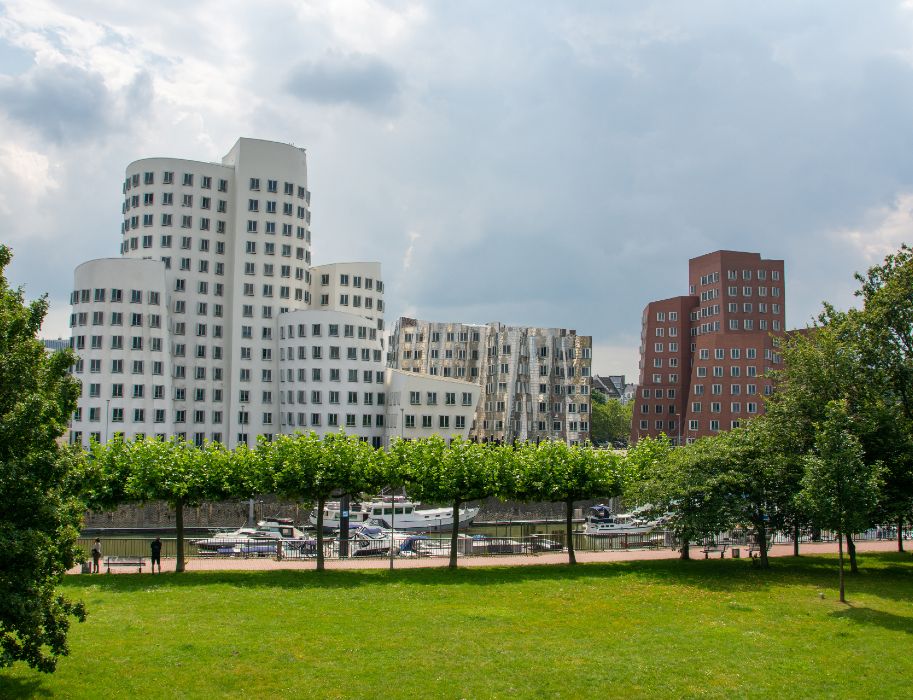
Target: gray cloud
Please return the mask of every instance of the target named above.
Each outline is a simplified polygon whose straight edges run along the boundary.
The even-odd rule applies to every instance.
[[[395,108],[400,90],[398,74],[391,66],[377,58],[360,54],[341,55],[334,53],[329,53],[317,61],[303,61],[291,70],[285,85],[286,90],[295,97],[303,101],[324,104],[349,104],[369,111],[388,112]]]
[[[82,142],[106,131],[112,118],[111,99],[101,75],[67,65],[59,65],[50,67],[37,67],[15,78],[8,78],[0,82],[0,105],[9,115],[25,125],[36,129],[46,138],[57,143],[68,141]]]
[[[117,254],[118,180],[127,161],[158,154],[216,161],[240,134],[293,142],[308,148],[315,262],[369,258],[383,262],[389,321],[408,308],[424,318],[560,325],[593,335],[597,345],[618,350],[597,369],[630,373],[636,365],[641,310],[648,301],[687,291],[687,258],[721,248],[754,250],[787,261],[788,322],[801,325],[826,298],[844,306],[852,302],[852,272],[867,267],[860,248],[834,233],[851,229],[863,238],[877,235],[877,214],[913,191],[913,12],[895,3],[860,3],[849,0],[778,1],[737,5],[710,0],[559,4],[531,0],[500,3],[466,1],[418,7],[419,24],[397,23],[386,35],[353,16],[335,20],[272,6],[222,18],[236,42],[202,47],[182,4],[150,24],[146,11],[128,4],[112,20],[111,9],[84,2],[72,13],[124,29],[123,36],[156,38],[137,50],[149,74],[118,94],[108,94],[97,75],[33,70],[18,78],[0,78],[0,107],[60,146],[28,145],[48,156],[62,189],[42,207],[24,200],[0,225],[78,242],[85,250],[46,259],[19,245],[20,279],[64,299],[74,263],[93,255]],[[111,131],[100,158],[93,123]],[[28,215],[30,208],[48,212],[39,232]],[[413,233],[418,234],[408,270],[401,265]],[[215,99],[206,105],[197,96],[212,85]],[[96,140],[73,144],[86,129]],[[151,76],[166,89],[152,95]],[[620,349],[631,346],[626,367]]]

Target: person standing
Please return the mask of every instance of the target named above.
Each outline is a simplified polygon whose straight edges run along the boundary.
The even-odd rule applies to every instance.
[[[102,551],[100,538],[95,538],[91,551],[93,566],[92,573],[99,573],[101,556],[101,551]]]
[[[156,563],[158,563],[158,571],[161,575],[161,560],[160,562],[162,544],[160,537],[156,537],[154,541],[151,542],[151,566],[152,572],[154,575]]]

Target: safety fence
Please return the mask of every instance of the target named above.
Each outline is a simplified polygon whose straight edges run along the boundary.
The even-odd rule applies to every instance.
[[[348,539],[326,534],[323,540],[324,556],[329,559],[362,558],[381,558],[391,556],[391,541],[394,557],[445,557],[450,555],[451,541],[449,536],[401,533],[375,530],[361,532],[353,531]],[[263,558],[295,560],[316,558],[318,547],[316,536],[312,534],[301,539],[255,538],[234,539],[217,535],[205,538],[187,538],[184,542],[185,558]],[[461,556],[526,555],[567,551],[565,533],[550,532],[519,537],[459,534],[456,551]],[[671,530],[655,530],[645,533],[573,534],[574,549],[579,552],[599,552],[644,549],[680,549],[680,543]],[[151,553],[151,540],[147,538],[101,537],[102,557],[149,557]],[[750,548],[758,542],[753,530],[739,529],[718,533],[715,537],[691,542],[693,548],[713,545]],[[855,535],[856,541],[897,540],[896,528],[875,528]],[[800,543],[834,541],[834,534],[827,531],[801,532]],[[174,557],[177,551],[176,538],[161,538],[161,556]],[[793,544],[791,533],[775,532],[769,535],[768,544]],[[94,538],[80,538],[79,543],[88,558],[94,542]],[[904,537],[910,539],[910,532],[906,531]]]

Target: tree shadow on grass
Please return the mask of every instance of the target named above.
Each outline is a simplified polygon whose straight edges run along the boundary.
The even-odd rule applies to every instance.
[[[849,608],[831,612],[831,616],[837,619],[845,619],[859,625],[874,625],[887,630],[902,632],[913,635],[913,618],[877,610],[867,607],[854,607],[851,603]]]
[[[156,588],[187,588],[222,585],[239,588],[316,589],[355,589],[363,587],[395,585],[444,586],[484,586],[517,584],[533,581],[580,582],[633,575],[656,585],[688,586],[715,592],[751,592],[782,585],[833,587],[838,565],[833,557],[803,557],[798,559],[774,559],[770,569],[763,570],[744,560],[651,560],[580,564],[576,566],[558,565],[498,566],[496,562],[486,567],[465,567],[452,571],[444,567],[435,568],[339,570],[209,571],[190,571],[180,574],[149,575],[145,574],[124,574],[108,576],[71,576],[66,579],[66,588],[128,593]],[[860,575],[851,579],[857,591],[889,598],[910,599],[913,561],[908,561],[906,566],[895,564],[891,555],[867,554]],[[865,568],[865,561],[872,561],[871,570]]]
[[[4,675],[8,672],[0,672],[0,697],[11,700],[15,700],[31,698],[43,698],[52,697],[51,691],[44,686],[42,678],[21,678],[11,677]]]

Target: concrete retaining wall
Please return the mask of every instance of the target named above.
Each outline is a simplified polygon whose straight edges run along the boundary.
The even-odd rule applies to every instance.
[[[163,502],[153,502],[143,505],[125,505],[112,512],[86,512],[84,525],[87,528],[174,528],[175,515],[170,506]],[[184,523],[186,527],[238,527],[248,522],[249,500],[205,503],[198,507],[186,507],[184,511]],[[565,507],[560,503],[527,503],[489,499],[481,502],[479,521],[550,519],[563,519]],[[254,519],[259,520],[268,516],[288,517],[294,519],[296,523],[305,523],[312,507],[308,504],[298,504],[266,496],[254,500]],[[582,501],[575,503],[575,509],[583,511],[588,506],[601,501]]]

